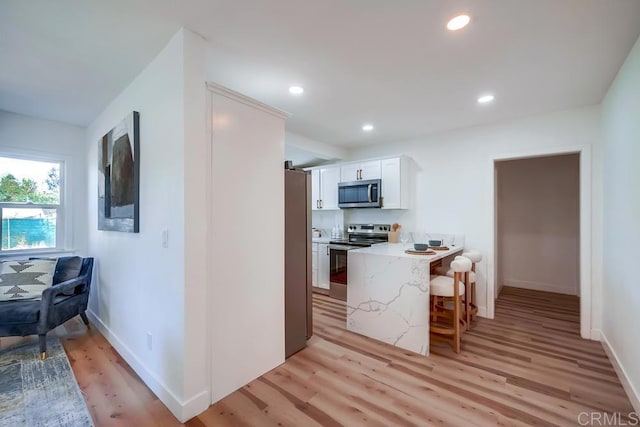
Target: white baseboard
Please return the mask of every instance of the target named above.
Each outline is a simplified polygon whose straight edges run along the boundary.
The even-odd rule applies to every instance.
[[[612,347],[603,331],[599,331],[600,340],[604,349],[604,350],[612,364],[625,391],[636,413],[640,413],[640,395],[630,380],[614,349]]]
[[[509,286],[519,288],[549,292],[564,294],[569,295],[577,295],[578,293],[576,289],[570,289],[564,288],[555,284],[547,283],[526,281],[509,279],[504,279],[504,286]]]
[[[90,310],[87,310],[87,314],[93,324],[139,376],[142,380],[152,391],[167,407],[174,416],[182,423],[196,416],[206,410],[210,403],[210,394],[208,390],[203,391],[190,398],[185,401],[181,401],[155,374],[148,370],[144,364],[129,348],[122,340],[107,327],[97,315]]]

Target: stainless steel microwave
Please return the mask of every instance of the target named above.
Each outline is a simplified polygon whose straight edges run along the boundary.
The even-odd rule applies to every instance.
[[[374,180],[362,180],[350,182],[342,182],[338,184],[338,208],[381,208],[381,199],[380,195],[381,189],[381,179]]]

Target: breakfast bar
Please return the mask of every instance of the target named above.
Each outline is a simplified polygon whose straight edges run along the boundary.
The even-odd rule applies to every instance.
[[[464,246],[452,246],[446,250],[439,250],[430,255],[405,253],[406,246],[396,243],[386,243],[349,251],[348,261],[347,330],[423,355],[429,355],[429,284],[431,264],[436,261],[462,253]]]

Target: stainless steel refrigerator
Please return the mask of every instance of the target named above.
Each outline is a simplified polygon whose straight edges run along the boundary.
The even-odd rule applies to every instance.
[[[285,356],[289,357],[306,346],[306,341],[312,336],[312,301],[311,278],[312,267],[311,262],[311,177],[310,172],[293,169],[285,169]]]

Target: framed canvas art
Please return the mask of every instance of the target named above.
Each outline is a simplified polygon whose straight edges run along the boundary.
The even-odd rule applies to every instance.
[[[139,229],[139,133],[139,113],[134,111],[122,120],[99,140],[98,155],[98,229],[103,230],[138,233]]]

